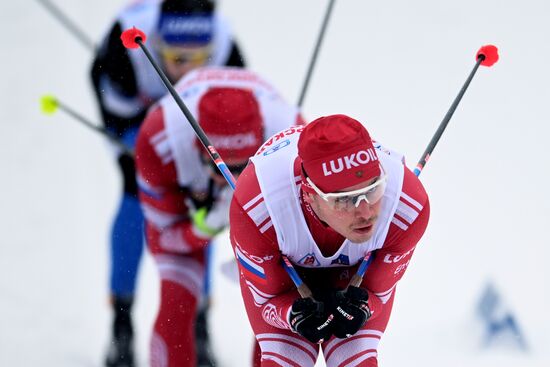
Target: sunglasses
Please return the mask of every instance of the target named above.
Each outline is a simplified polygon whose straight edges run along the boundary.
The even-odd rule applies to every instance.
[[[311,187],[332,209],[345,211],[352,210],[358,207],[363,199],[370,205],[374,205],[383,197],[385,190],[387,181],[387,177],[381,165],[380,167],[383,173],[376,181],[367,187],[352,191],[333,193],[325,193],[317,187],[309,177],[305,173],[307,182]]]
[[[201,65],[205,64],[210,57],[211,53],[210,47],[190,48],[168,47],[160,47],[160,53],[165,61],[175,64],[179,65],[188,64]]]

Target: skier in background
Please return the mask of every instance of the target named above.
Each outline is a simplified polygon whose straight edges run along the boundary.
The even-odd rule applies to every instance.
[[[345,115],[332,115],[316,119],[302,128],[292,128],[269,139],[254,157],[240,176],[230,210],[230,237],[239,266],[241,290],[249,320],[257,339],[255,366],[314,366],[321,346],[327,366],[377,366],[377,347],[389,320],[397,283],[405,272],[416,246],[426,229],[429,217],[429,199],[419,179],[405,166],[403,157],[373,142],[365,127],[359,122]],[[303,281],[312,291],[313,297],[302,298],[282,265],[282,254],[292,263]],[[366,256],[370,262],[363,280],[356,286],[348,286],[361,261]]]
[[[139,127],[149,107],[167,92],[159,77],[142,52],[126,51],[120,40],[121,32],[134,26],[145,32],[149,48],[171,81],[175,82],[191,70],[201,66],[210,65],[244,67],[244,61],[238,46],[233,38],[227,22],[216,12],[213,0],[151,0],[147,1],[133,1],[117,15],[116,20],[96,53],[91,72],[91,77],[105,127],[116,135],[129,146],[133,147]],[[134,160],[132,155],[116,152],[118,163],[123,179],[123,190],[119,207],[112,226],[111,237],[110,297],[113,310],[112,339],[106,360],[106,367],[134,367],[133,332],[131,311],[135,296],[136,278],[143,247],[143,217],[138,203]],[[206,338],[205,309],[198,313],[197,332],[199,337]],[[198,356],[204,359],[204,365],[209,365],[208,356]],[[201,343],[207,344],[209,340],[205,339]]]
[[[194,323],[195,309],[201,305],[201,290],[208,280],[205,276],[206,255],[212,239],[228,226],[229,207],[233,191],[197,138],[195,133],[172,97],[168,95],[160,100],[147,116],[139,131],[136,146],[136,160],[140,201],[146,221],[146,233],[147,243],[159,271],[161,283],[160,304],[151,340],[151,367],[192,367],[196,366]],[[297,108],[284,101],[273,87],[257,74],[243,69],[207,67],[194,70],[177,83],[176,90],[232,173],[238,176],[265,138],[292,125],[303,123]],[[223,300],[218,300],[219,304],[223,309]]]

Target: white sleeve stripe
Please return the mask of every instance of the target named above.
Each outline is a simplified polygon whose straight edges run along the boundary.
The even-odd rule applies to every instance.
[[[404,231],[406,231],[408,228],[408,226],[398,219],[397,218],[393,217],[391,222],[398,226],[398,227]]]
[[[423,207],[419,202],[415,200],[411,197],[405,193],[403,192],[402,191],[401,196],[414,206],[420,211],[424,208]]]
[[[393,290],[393,286],[392,288],[384,292],[376,293],[374,293],[376,296],[381,297],[385,296],[392,292]]]
[[[149,140],[152,145],[155,145],[161,141],[159,140],[163,140],[167,138],[167,135],[165,130],[161,130],[150,138],[150,140]]]
[[[393,286],[389,289],[383,292],[373,293],[377,296],[384,296],[392,292],[395,287],[395,285]]]
[[[377,297],[381,300],[382,304],[386,304],[390,298],[391,296],[391,294],[388,295],[383,297]]]
[[[261,193],[255,197],[242,207],[246,211],[252,206],[259,200],[262,199],[262,195]]]
[[[386,304],[387,302],[391,297],[392,296],[395,285],[391,288],[391,289],[385,292],[381,293],[375,293],[376,296],[380,299],[383,304]]]
[[[261,307],[262,306],[270,300],[270,298],[266,298],[261,296],[257,293],[249,286],[249,290],[251,293],[254,299],[254,302],[257,307]]]
[[[269,213],[266,206],[265,202],[262,202],[255,207],[247,212],[250,217],[258,227],[261,224],[269,217]]]
[[[273,224],[271,220],[270,219],[267,223],[260,228],[260,232],[263,233],[267,231],[267,230],[273,226]]]
[[[401,201],[400,200],[397,207],[396,214],[403,218],[409,225],[411,224],[415,221],[419,214],[414,208],[405,203]]]
[[[247,280],[246,279],[246,284],[250,287],[256,292],[262,296],[268,298],[273,298],[275,295],[264,293],[266,292],[261,291],[249,281]]]
[[[265,295],[258,294],[260,293],[247,282],[248,284],[249,291],[250,291],[254,299],[254,302],[256,306],[260,307],[262,306],[270,300],[274,296],[268,297],[263,296]]]

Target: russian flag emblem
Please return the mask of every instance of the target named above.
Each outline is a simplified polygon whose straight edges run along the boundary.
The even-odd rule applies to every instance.
[[[267,282],[265,273],[264,268],[259,265],[242,253],[242,251],[237,247],[235,247],[235,251],[237,259],[242,268],[249,276],[251,278],[261,283],[265,283]]]

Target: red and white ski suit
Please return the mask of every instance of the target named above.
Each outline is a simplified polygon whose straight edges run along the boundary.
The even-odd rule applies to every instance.
[[[261,366],[314,366],[319,351],[319,347],[289,329],[288,315],[293,303],[299,296],[295,286],[282,266],[282,253],[288,257],[306,284],[312,289],[345,288],[357,270],[361,258],[369,252],[373,258],[360,286],[369,292],[368,303],[373,315],[359,332],[347,339],[330,338],[321,345],[327,366],[377,366],[377,348],[389,319],[395,294],[396,285],[405,272],[416,246],[426,229],[430,212],[428,197],[418,178],[404,165],[400,156],[376,144],[377,152],[389,177],[389,183],[383,198],[383,207],[372,239],[362,244],[353,244],[319,220],[301,196],[300,160],[296,151],[296,140],[302,128],[292,128],[269,139],[239,178],[230,211],[230,236],[239,268],[241,290],[249,320],[261,350]]]
[[[220,188],[213,184],[209,171],[200,160],[200,153],[195,142],[195,133],[171,96],[165,96],[149,113],[140,129],[136,146],[136,161],[140,200],[146,220],[146,241],[158,268],[161,280],[161,291],[160,306],[155,323],[151,344],[151,363],[153,367],[175,367],[196,366],[194,327],[196,309],[201,297],[205,279],[205,249],[211,239],[196,231],[189,218],[189,199],[205,196],[216,200]],[[297,108],[285,102],[271,85],[254,73],[241,69],[208,67],[191,72],[176,85],[176,89],[190,111],[195,117],[201,96],[213,87],[243,88],[252,91],[256,97],[262,116],[265,137],[301,121]]]

